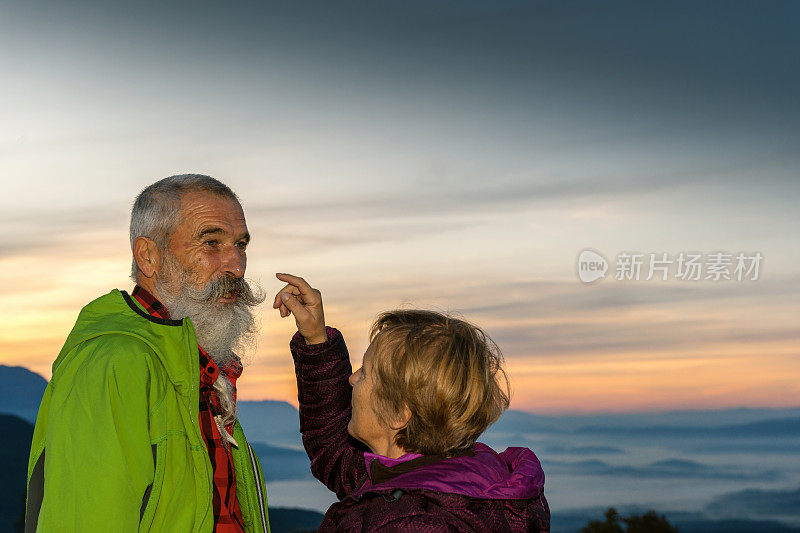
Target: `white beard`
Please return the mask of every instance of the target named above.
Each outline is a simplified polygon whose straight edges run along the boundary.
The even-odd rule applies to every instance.
[[[156,282],[157,297],[169,312],[172,319],[179,320],[188,317],[194,326],[198,343],[221,368],[239,358],[235,351],[241,352],[255,344],[255,337],[258,330],[252,308],[265,300],[264,292],[258,287],[253,291],[246,280],[227,276],[210,281],[198,290],[191,282],[192,271],[181,271],[176,258],[167,250],[164,254],[164,261]],[[224,426],[236,419],[231,384],[222,370],[214,384],[224,414],[218,422],[220,432],[225,438]],[[219,297],[232,292],[236,294],[236,301],[232,303],[219,303]]]

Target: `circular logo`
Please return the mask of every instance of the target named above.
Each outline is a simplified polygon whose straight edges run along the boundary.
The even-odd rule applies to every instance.
[[[579,253],[577,261],[577,271],[579,279],[584,283],[591,283],[603,278],[608,270],[609,264],[607,260],[599,253],[591,249],[584,249]]]

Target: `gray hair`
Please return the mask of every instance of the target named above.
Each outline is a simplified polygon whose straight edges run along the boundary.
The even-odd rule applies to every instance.
[[[130,241],[132,249],[135,240],[139,237],[146,237],[152,239],[161,251],[165,250],[170,237],[179,222],[178,218],[181,197],[188,192],[195,191],[205,191],[233,200],[240,201],[235,193],[226,185],[216,179],[206,175],[196,174],[183,174],[168,177],[160,180],[150,185],[141,191],[134,202],[131,213],[130,230]],[[132,261],[131,277],[134,281],[138,281],[139,269],[134,257]]]

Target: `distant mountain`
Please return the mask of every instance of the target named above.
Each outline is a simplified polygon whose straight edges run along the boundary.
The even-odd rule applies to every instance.
[[[643,430],[680,428],[688,432],[698,429],[725,428],[729,430],[754,423],[762,423],[766,421],[800,419],[800,407],[772,409],[747,409],[743,408],[714,410],[677,411],[650,413],[598,413],[583,415],[542,415],[513,409],[506,412],[488,431],[497,434],[514,434],[569,433],[580,432],[587,433],[597,432],[614,433],[619,427],[631,433],[638,433]]]
[[[2,457],[3,465],[0,469],[0,531],[14,531],[14,524],[21,518],[26,490],[27,467],[34,426],[19,417],[11,415],[0,414],[0,426],[3,432],[3,453]]]
[[[541,453],[548,455],[574,455],[579,456],[602,455],[619,455],[626,454],[624,450],[618,447],[612,446],[594,446],[590,445],[582,446],[548,445],[541,449]]]
[[[772,480],[780,478],[781,473],[771,469],[718,466],[713,466],[694,461],[679,459],[669,459],[652,462],[644,465],[610,464],[604,461],[593,459],[572,462],[548,459],[545,463],[549,475],[597,476],[608,479],[612,478],[651,479],[699,479],[706,480],[710,479],[729,480]]]
[[[583,435],[617,435],[629,438],[638,437],[650,439],[656,437],[670,438],[699,437],[717,438],[724,437],[741,437],[756,436],[760,438],[769,437],[800,437],[800,417],[791,417],[757,421],[744,424],[709,427],[665,426],[634,427],[620,426],[611,427],[591,426],[578,429],[576,433]]]
[[[706,512],[713,516],[731,518],[751,518],[755,517],[788,518],[796,520],[800,517],[800,487],[790,490],[772,490],[750,489],[733,492],[720,496],[711,501],[705,508]]]
[[[0,382],[3,386],[0,390],[0,412],[14,414],[34,424],[38,410],[47,382],[43,377],[23,367],[0,365]]]
[[[287,402],[266,400],[264,401],[241,401],[237,403],[238,415],[249,441],[267,443],[271,445],[303,451],[299,427],[299,414],[297,409]]]
[[[725,439],[705,440],[686,443],[680,447],[689,454],[719,454],[736,453],[741,454],[745,453],[749,454],[776,455],[797,455],[798,451],[798,447],[797,440],[792,438],[784,439],[775,439],[765,442],[766,439],[759,439],[756,437],[752,439]]]
[[[255,450],[261,463],[266,483],[275,481],[293,479],[313,479],[310,470],[310,463],[307,454],[303,451],[289,448],[272,446],[264,443],[249,441]]]
[[[500,434],[511,433],[537,433],[541,432],[554,433],[558,433],[569,432],[572,428],[561,423],[559,419],[560,418],[533,414],[525,411],[515,410],[512,409],[505,412],[498,421],[493,424],[488,431]]]

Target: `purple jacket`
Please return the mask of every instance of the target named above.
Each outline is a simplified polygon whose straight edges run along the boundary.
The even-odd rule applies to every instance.
[[[311,473],[338,495],[340,501],[332,505],[324,517],[319,531],[415,531],[446,532],[465,531],[520,532],[549,532],[550,512],[543,492],[544,474],[535,453],[526,448],[510,448],[499,454],[486,445],[478,443],[467,454],[448,458],[424,457],[417,454],[407,454],[395,460],[371,453],[347,434],[347,427],[351,414],[351,389],[348,379],[352,371],[345,342],[338,330],[327,327],[328,342],[309,346],[297,332],[290,344],[295,363],[300,411],[300,427],[303,443],[311,462]]]

